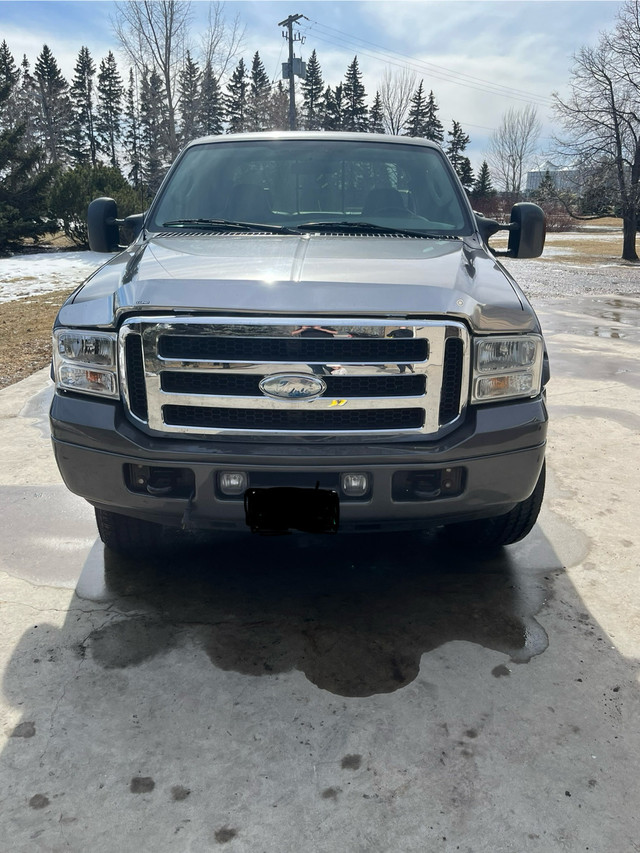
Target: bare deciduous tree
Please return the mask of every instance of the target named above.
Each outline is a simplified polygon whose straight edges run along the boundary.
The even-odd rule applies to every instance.
[[[636,241],[640,203],[640,0],[630,0],[620,9],[616,31],[602,34],[596,47],[584,47],[574,57],[570,95],[565,100],[555,95],[555,110],[564,127],[566,137],[557,141],[561,153],[578,159],[583,169],[601,169],[608,164],[614,171],[616,178],[617,200],[623,218],[623,238],[622,259],[637,261]]]
[[[242,24],[237,14],[230,23],[226,21],[224,13],[224,2],[211,2],[208,8],[208,19],[207,27],[201,39],[202,63],[204,67],[209,63],[218,81],[228,70],[232,61],[236,57],[243,45],[246,26]]]
[[[167,148],[171,158],[177,154],[179,146],[176,129],[176,108],[178,76],[186,54],[192,3],[187,0],[127,0],[116,4],[116,16],[113,22],[114,31],[125,52],[141,74],[145,67],[153,68],[160,76],[164,85],[167,110]]]
[[[542,125],[537,116],[537,109],[530,105],[521,109],[511,108],[504,114],[500,126],[493,133],[490,138],[487,157],[494,178],[507,193],[517,199],[521,196],[523,178],[527,167],[535,152]]]
[[[389,68],[385,68],[379,90],[384,125],[387,132],[393,135],[400,135],[403,129],[413,93],[416,87],[416,73],[406,68],[399,71],[392,72]]]

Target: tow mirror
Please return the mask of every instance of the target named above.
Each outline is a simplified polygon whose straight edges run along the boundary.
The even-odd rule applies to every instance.
[[[492,250],[496,256],[513,257],[522,259],[539,257],[542,253],[544,246],[546,230],[545,215],[543,210],[538,205],[527,202],[522,202],[514,205],[512,209],[509,224],[502,224],[479,213],[475,214],[477,228],[482,238],[487,245],[490,238],[499,231],[505,230],[509,231],[508,251],[498,251]]]
[[[87,219],[88,223],[89,244],[92,251],[104,253],[111,253],[123,248],[120,244],[120,227],[123,227],[124,235],[128,243],[136,239],[142,230],[144,221],[144,213],[129,216],[124,219],[118,219],[117,205],[114,199],[106,197],[101,197],[91,202],[88,207]]]

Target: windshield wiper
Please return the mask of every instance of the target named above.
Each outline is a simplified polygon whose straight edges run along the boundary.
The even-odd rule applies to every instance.
[[[340,221],[334,222],[323,221],[302,224],[295,227],[300,231],[307,231],[348,232],[352,231],[404,236],[420,237],[434,239],[447,239],[456,238],[457,235],[419,230],[388,227],[369,222],[355,221]]]
[[[189,219],[170,220],[163,223],[161,227],[182,227],[194,229],[209,230],[236,230],[275,233],[294,234],[297,232],[284,226],[277,225],[218,219],[195,218]]]

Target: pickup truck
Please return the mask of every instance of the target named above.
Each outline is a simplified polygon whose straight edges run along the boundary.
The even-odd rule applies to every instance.
[[[452,541],[494,549],[527,536],[537,518],[544,490],[547,417],[544,388],[549,376],[545,345],[534,309],[487,241],[501,228],[508,230],[508,257],[539,257],[545,241],[544,213],[535,204],[516,204],[506,225],[474,213],[452,167],[438,146],[425,140],[374,134],[299,132],[216,136],[192,141],[175,160],[147,213],[119,220],[113,199],[96,199],[88,210],[91,249],[114,254],[66,300],[54,324],[52,370],[56,388],[49,416],[55,457],[66,486],[94,506],[100,537],[111,550],[140,554],[156,549],[171,530],[334,533],[437,528]],[[129,230],[130,245],[119,246],[121,225]]]

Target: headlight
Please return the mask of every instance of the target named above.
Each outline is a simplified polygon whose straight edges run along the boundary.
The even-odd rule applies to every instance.
[[[53,361],[56,385],[62,389],[111,397],[118,397],[116,345],[117,337],[116,333],[56,329],[53,335]]]
[[[500,399],[520,397],[533,397],[540,393],[543,357],[543,342],[539,335],[488,338],[476,340],[472,394],[472,403],[489,402]]]

